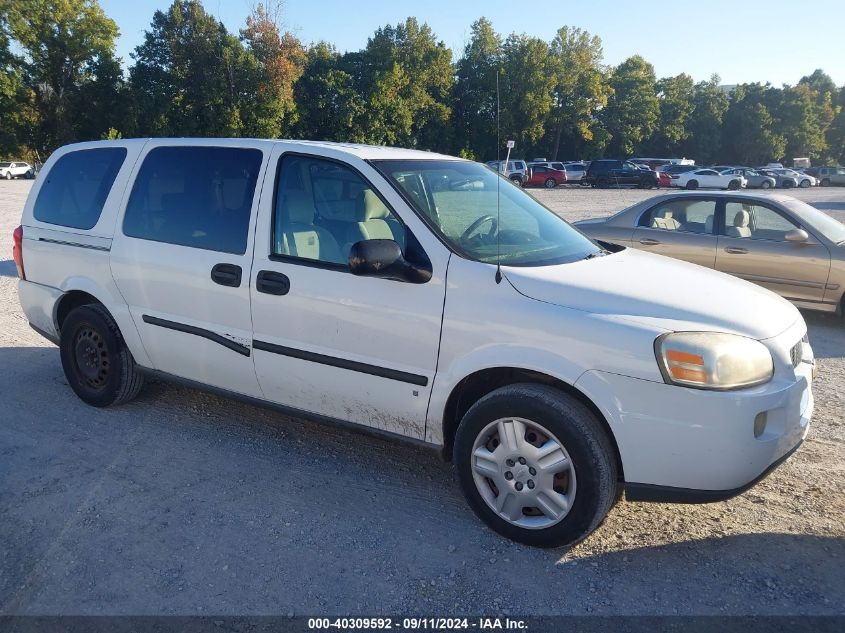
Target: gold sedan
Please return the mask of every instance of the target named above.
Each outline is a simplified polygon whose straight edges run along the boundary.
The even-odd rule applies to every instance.
[[[641,249],[694,263],[737,276],[765,287],[788,299],[798,307],[842,314],[845,308],[845,224],[803,202],[789,196],[738,192],[678,193],[657,196],[638,203],[608,218],[584,220],[574,224],[592,239]],[[672,284],[671,278],[654,282]]]

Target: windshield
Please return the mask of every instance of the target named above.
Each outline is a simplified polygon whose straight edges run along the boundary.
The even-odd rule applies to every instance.
[[[841,244],[845,243],[845,224],[831,216],[802,201],[795,199],[785,202],[785,206],[799,214],[799,218],[808,220],[808,224],[827,239],[836,244]]]
[[[576,261],[602,252],[592,241],[508,180],[480,164],[466,161],[428,160],[386,160],[372,162],[397,188],[420,215],[454,250],[466,257],[487,263],[496,263],[499,252],[502,265],[525,266],[549,265]],[[499,209],[497,214],[497,185],[499,192]]]

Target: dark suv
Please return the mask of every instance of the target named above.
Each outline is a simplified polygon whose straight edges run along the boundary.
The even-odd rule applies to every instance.
[[[650,169],[643,169],[628,161],[601,159],[592,161],[583,178],[586,183],[594,187],[605,188],[615,185],[634,186],[641,188],[649,188],[658,187],[659,183],[658,175]]]

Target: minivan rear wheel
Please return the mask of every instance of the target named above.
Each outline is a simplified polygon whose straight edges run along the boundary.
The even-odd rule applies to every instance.
[[[618,497],[617,471],[613,448],[601,424],[584,404],[562,391],[545,385],[517,384],[501,388],[485,396],[471,407],[459,425],[454,444],[454,459],[463,492],[475,513],[491,528],[510,539],[530,545],[545,547],[567,546],[579,542],[599,526]]]
[[[76,308],[69,313],[61,327],[59,346],[62,365],[69,385],[81,400],[92,406],[104,407],[128,402],[137,395],[143,384],[143,376],[139,371],[114,319],[104,307],[96,304],[90,304]]]
[[[554,188],[558,185],[554,178],[549,178],[545,180],[544,185],[547,188]]]

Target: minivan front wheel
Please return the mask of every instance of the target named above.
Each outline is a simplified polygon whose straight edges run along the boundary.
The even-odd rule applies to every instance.
[[[137,395],[143,383],[143,378],[122,338],[118,326],[105,308],[95,303],[78,307],[70,312],[62,325],[59,344],[62,365],[69,385],[81,400],[92,406],[104,407],[127,402]]]
[[[579,542],[598,527],[617,499],[617,469],[611,444],[601,424],[584,404],[566,393],[545,385],[517,384],[501,388],[485,396],[469,409],[459,426],[454,443],[454,459],[463,491],[474,512],[490,527],[510,539],[530,545],[545,547],[567,546]]]

